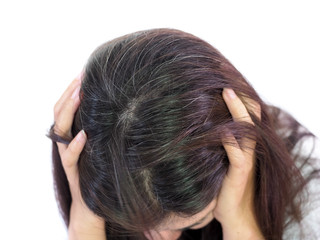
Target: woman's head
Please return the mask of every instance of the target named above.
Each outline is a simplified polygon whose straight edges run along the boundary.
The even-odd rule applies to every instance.
[[[81,104],[76,114],[73,126],[73,135],[83,128],[89,138],[79,160],[79,174],[82,197],[90,209],[105,219],[110,234],[124,234],[125,229],[131,233],[156,229],[175,219],[189,219],[202,213],[212,205],[218,194],[229,165],[228,159],[221,141],[225,129],[231,130],[236,139],[244,135],[257,139],[256,208],[262,208],[261,215],[258,219],[264,233],[269,233],[276,228],[272,223],[278,224],[284,221],[284,209],[291,196],[292,186],[280,188],[274,187],[281,181],[293,182],[292,178],[296,173],[285,144],[276,134],[273,121],[267,107],[260,99],[254,90],[239,72],[213,47],[204,41],[194,36],[177,30],[167,29],[157,29],[130,34],[106,43],[95,50],[85,68],[80,94]],[[260,122],[253,113],[248,111],[256,126],[233,121],[221,94],[225,87],[234,89],[246,105],[246,96],[260,104],[262,118]],[[58,190],[61,196],[65,187],[57,185]],[[62,204],[63,211],[67,215],[69,209]],[[279,175],[279,168],[289,171]],[[283,213],[279,214],[280,208]]]
[[[88,136],[88,141],[79,163],[80,181],[83,197],[90,208],[112,222],[129,226],[157,224],[173,213],[189,216],[197,213],[203,209],[217,196],[228,167],[228,160],[221,141],[221,135],[225,127],[232,127],[233,123],[231,116],[222,98],[221,94],[223,87],[231,87],[236,90],[246,91],[255,96],[252,89],[241,76],[213,47],[196,37],[179,31],[164,29],[136,33],[112,41],[101,46],[93,53],[86,66],[81,91],[81,104],[75,118],[75,132],[83,128]]]

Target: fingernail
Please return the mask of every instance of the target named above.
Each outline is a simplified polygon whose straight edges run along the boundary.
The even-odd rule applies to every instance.
[[[86,135],[84,131],[85,130],[81,130],[77,135],[76,137],[76,141],[80,142],[85,141],[86,137]]]
[[[78,86],[74,91],[71,97],[73,99],[75,99],[78,95],[79,97],[80,86]]]
[[[225,90],[229,97],[232,99],[236,98],[236,95],[234,91],[232,90],[234,89],[226,88],[225,89]]]

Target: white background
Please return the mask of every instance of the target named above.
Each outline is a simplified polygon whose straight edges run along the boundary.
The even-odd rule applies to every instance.
[[[249,81],[266,101],[284,108],[317,135],[320,136],[319,92],[320,70],[319,64],[320,48],[320,8],[317,1],[254,1],[95,1],[12,1],[0,1],[0,139],[0,239],[67,239],[66,230],[59,215],[54,197],[52,181],[50,152],[52,144],[45,136],[53,120],[53,106],[68,84],[81,70],[91,52],[103,42],[134,31],[162,27],[175,28],[189,32],[209,42],[224,54]]]

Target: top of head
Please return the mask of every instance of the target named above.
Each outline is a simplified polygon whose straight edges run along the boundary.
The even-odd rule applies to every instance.
[[[95,50],[86,66],[81,91],[81,103],[72,128],[74,133],[83,128],[87,133],[88,141],[80,157],[79,164],[80,183],[82,195],[89,208],[99,215],[104,217],[110,225],[126,227],[131,230],[136,230],[157,224],[173,212],[186,216],[194,214],[205,208],[218,193],[228,167],[228,160],[220,138],[223,128],[227,126],[231,129],[236,126],[222,98],[221,93],[224,87],[229,87],[254,99],[258,98],[255,92],[236,69],[214,48],[204,41],[190,34],[172,29],[157,29],[130,34],[106,43]]]

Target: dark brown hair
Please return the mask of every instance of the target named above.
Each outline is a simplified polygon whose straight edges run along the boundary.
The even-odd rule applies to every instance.
[[[302,192],[306,183],[316,172],[310,172],[303,178],[297,163],[301,168],[311,160],[307,157],[303,157],[300,153],[293,155],[293,150],[299,141],[315,137],[304,128],[291,116],[278,108],[265,104],[242,75],[220,52],[204,41],[188,33],[171,29],[155,29],[130,34],[106,43],[95,50],[86,65],[80,93],[81,103],[75,117],[72,131],[74,135],[83,128],[87,134],[88,140],[78,162],[81,193],[85,202],[92,211],[105,219],[108,239],[144,239],[140,233],[157,225],[172,213],[188,216],[198,213],[208,205],[218,194],[229,165],[228,159],[220,137],[224,129],[229,128],[238,140],[243,135],[256,139],[256,176],[255,203],[256,217],[262,232],[266,239],[281,239],[287,220],[301,221]],[[260,104],[262,117],[261,122],[249,111],[256,127],[240,122],[234,122],[222,97],[222,88],[232,88],[248,107],[247,97]],[[53,164],[56,195],[64,220],[68,225],[71,199],[66,177],[62,167],[55,142],[53,148]],[[214,220],[201,230],[184,232],[180,239],[222,239],[221,225]]]

